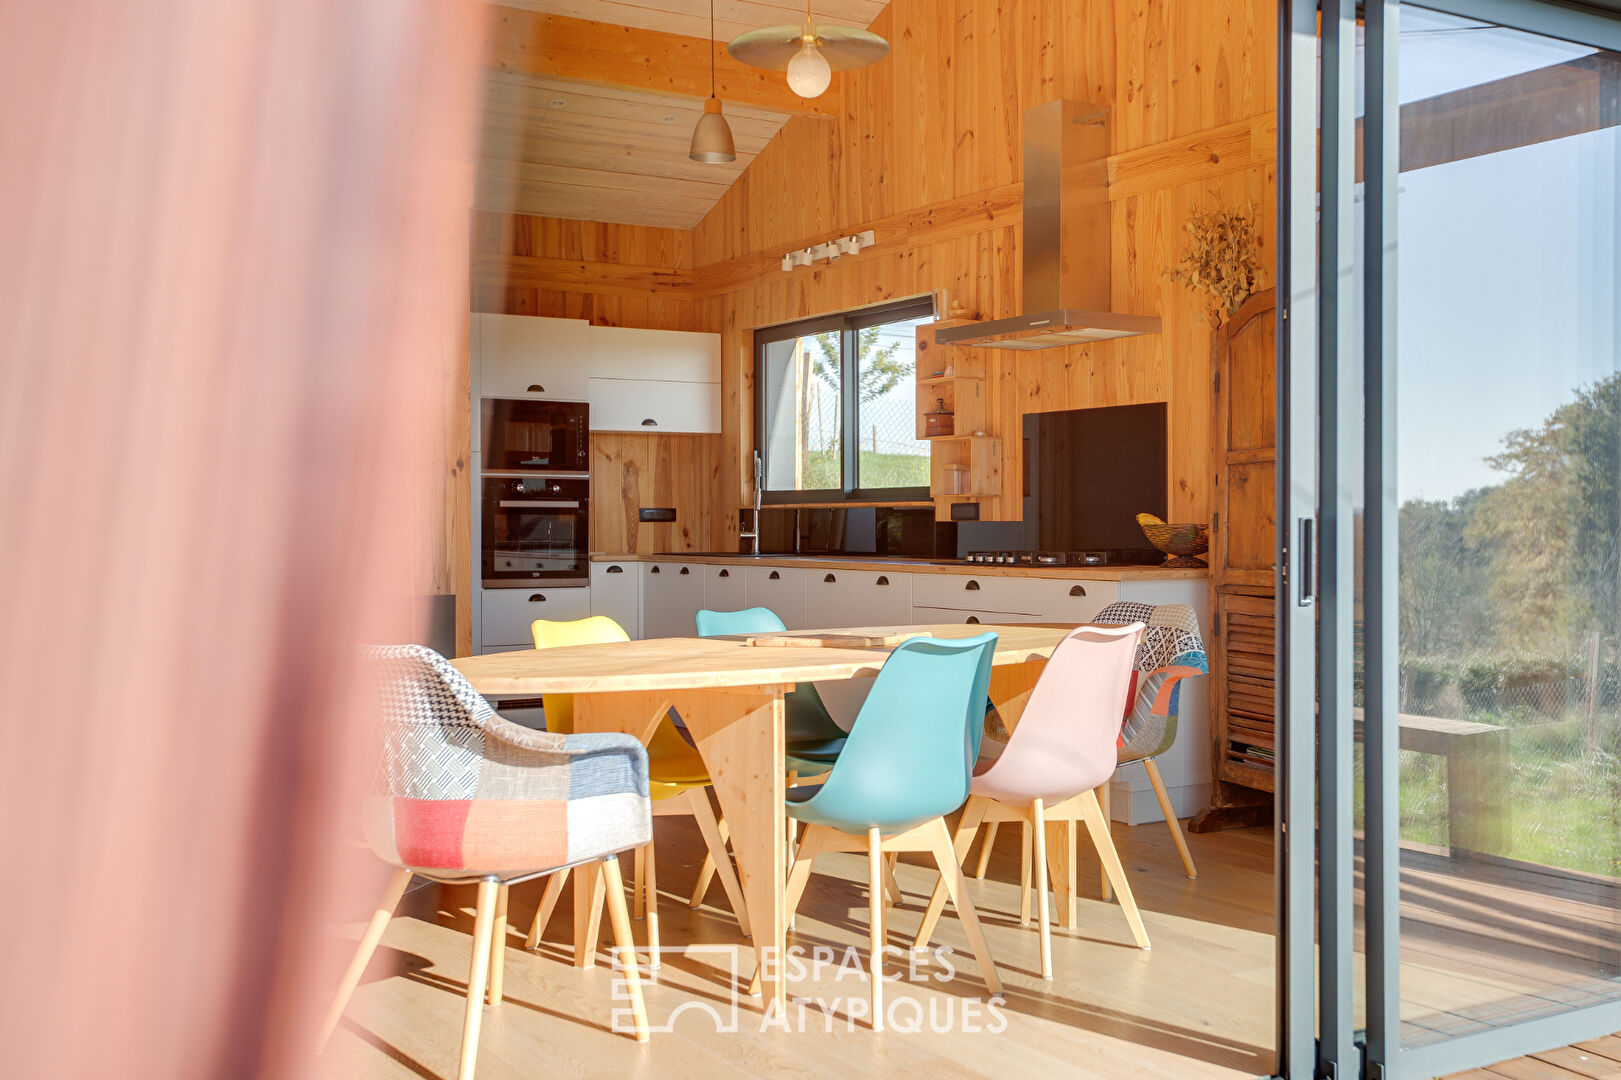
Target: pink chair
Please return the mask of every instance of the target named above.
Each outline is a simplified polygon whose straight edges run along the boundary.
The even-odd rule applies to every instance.
[[[1117,742],[1131,682],[1134,655],[1143,622],[1123,626],[1082,626],[1073,631],[1056,647],[1000,757],[982,764],[974,777],[956,836],[956,856],[965,858],[981,823],[1024,822],[1034,834],[1033,860],[1037,879],[1041,975],[1052,979],[1045,824],[1084,821],[1138,946],[1147,949],[1149,942],[1095,790],[1108,781],[1117,767]],[[943,884],[937,885],[919,931],[918,942],[927,942],[947,898]]]

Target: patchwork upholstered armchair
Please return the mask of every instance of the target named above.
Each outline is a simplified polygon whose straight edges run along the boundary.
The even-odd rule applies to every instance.
[[[590,871],[593,915],[605,898],[625,969],[638,1041],[648,1037],[617,853],[646,844],[652,839],[646,751],[635,737],[615,734],[562,735],[528,729],[502,719],[445,658],[423,646],[403,645],[367,649],[378,697],[375,761],[365,807],[366,836],[377,855],[396,868],[330,1008],[320,1039],[324,1043],[341,1015],[413,874],[443,883],[477,883],[477,906],[459,1077],[473,1076],[483,999],[499,1004],[508,886],[571,866]]]
[[[1118,745],[1119,765],[1143,762],[1189,879],[1197,876],[1196,868],[1155,759],[1170,749],[1177,737],[1181,680],[1208,674],[1208,661],[1193,608],[1185,604],[1155,605],[1119,601],[1104,608],[1092,621],[1115,626],[1141,621],[1147,625],[1136,651],[1132,690]]]

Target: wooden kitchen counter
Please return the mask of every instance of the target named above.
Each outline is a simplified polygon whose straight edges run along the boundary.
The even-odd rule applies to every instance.
[[[761,565],[811,569],[892,571],[896,572],[1025,577],[1072,577],[1096,580],[1178,580],[1205,579],[1208,569],[1168,569],[1152,566],[1017,566],[973,564],[958,560],[826,555],[805,556],[786,554],[781,555],[663,554],[657,555],[592,553],[591,562],[650,562],[732,566]]]

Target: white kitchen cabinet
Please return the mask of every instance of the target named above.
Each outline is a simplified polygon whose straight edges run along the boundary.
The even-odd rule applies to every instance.
[[[533,648],[533,637],[530,626],[534,620],[573,621],[591,615],[591,589],[583,587],[553,587],[538,585],[519,588],[481,590],[481,651],[506,651],[506,647]]]
[[[747,607],[744,567],[738,566],[720,566],[706,565],[702,567],[704,585],[703,607],[714,611],[723,612],[737,611]]]
[[[591,614],[613,618],[633,639],[641,636],[640,567],[635,561],[617,562],[592,562],[591,567]]]
[[[592,377],[589,381],[589,423],[591,431],[657,433],[720,433],[720,383],[650,381]]]
[[[697,611],[704,607],[704,584],[701,565],[676,562],[642,563],[641,618],[642,638],[692,637],[696,635],[695,621]]]
[[[589,399],[589,324],[582,320],[480,313],[474,315],[474,396],[579,401]]]
[[[1026,614],[990,611],[982,609],[943,608],[913,606],[910,620],[918,625],[960,623],[964,624],[1009,625],[1048,621],[1038,614]]]
[[[808,570],[807,627],[817,629],[862,626],[902,625],[909,621],[911,604],[911,575],[869,570]]]
[[[1119,597],[1119,582],[1071,577],[1055,578],[961,574],[918,574],[912,588],[912,602],[916,606],[1034,615],[1053,622],[1085,622]]]
[[[720,383],[721,338],[719,334],[616,327],[594,326],[589,331],[591,376],[595,378],[665,382]]]
[[[807,607],[808,595],[808,579],[813,571],[798,568],[752,565],[744,568],[746,607],[762,606],[774,611],[789,630],[809,628]]]

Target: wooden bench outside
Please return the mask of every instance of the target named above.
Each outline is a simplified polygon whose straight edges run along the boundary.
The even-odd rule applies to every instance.
[[[1439,756],[1446,759],[1446,789],[1448,805],[1448,837],[1451,856],[1457,858],[1479,853],[1501,853],[1506,851],[1510,772],[1509,728],[1472,721],[1399,713],[1399,748]],[[1363,709],[1353,709],[1358,740],[1362,737]]]

